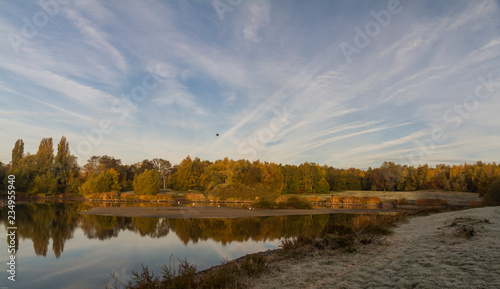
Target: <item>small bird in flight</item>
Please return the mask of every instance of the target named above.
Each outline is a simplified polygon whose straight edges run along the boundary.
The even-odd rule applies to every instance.
[[[216,136],[219,137],[219,133],[216,133]]]

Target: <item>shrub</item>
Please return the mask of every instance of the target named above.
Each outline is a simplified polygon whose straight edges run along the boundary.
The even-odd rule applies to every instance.
[[[484,204],[488,206],[496,206],[500,205],[500,178],[499,178],[490,185],[487,191],[484,196]]]
[[[462,237],[468,239],[472,238],[475,234],[476,235],[475,229],[473,226],[461,225],[457,230],[457,236]]]
[[[188,193],[185,195],[185,199],[186,199],[193,202],[202,202],[206,201],[206,197],[203,194],[199,193]]]
[[[448,203],[445,199],[433,198],[424,198],[416,200],[415,204],[418,206],[444,206],[448,205]]]
[[[407,199],[403,198],[397,200],[397,205],[409,205],[409,203]]]
[[[233,262],[227,263],[222,263],[222,265],[218,267],[214,267],[208,270],[203,276],[198,288],[205,288],[209,289],[218,288],[245,288],[238,281],[240,274],[238,266]]]
[[[277,208],[277,204],[274,202],[264,199],[258,199],[250,205],[250,207],[258,209],[273,209]]]
[[[482,201],[472,200],[467,203],[467,207],[471,208],[475,208],[482,207],[484,206],[484,202]]]
[[[132,193],[126,192],[128,193],[122,193],[120,194],[120,198],[126,200],[131,200],[135,197],[134,196]]]
[[[327,201],[328,202],[336,204],[365,204],[363,205],[377,204],[381,202],[381,199],[377,197],[362,197],[342,196],[333,196],[335,197],[328,198]]]
[[[260,183],[252,185],[247,185],[235,183],[233,184],[219,184],[214,188],[210,190],[209,198],[215,200],[226,200],[231,198],[235,200],[244,200],[253,201],[257,199],[257,198],[271,200],[275,200],[279,196],[280,192],[278,191],[271,190],[270,187]]]
[[[278,204],[278,208],[281,209],[312,209],[312,207],[311,203],[306,200],[296,197],[290,197],[289,199],[283,202],[279,202]]]
[[[264,272],[266,268],[266,263],[265,259],[261,256],[255,255],[247,255],[241,265],[241,268],[246,275],[249,276],[257,276]]]

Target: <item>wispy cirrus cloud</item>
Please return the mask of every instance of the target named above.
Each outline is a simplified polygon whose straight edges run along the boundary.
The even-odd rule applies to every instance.
[[[434,128],[449,128],[442,114],[474,93],[480,75],[500,75],[498,3],[491,1],[446,3],[405,1],[402,13],[392,16],[391,23],[347,64],[338,46],[342,41],[351,41],[355,35],[353,27],[362,27],[373,18],[369,11],[385,9],[384,3],[357,1],[324,2],[318,1],[307,2],[291,1],[286,4],[263,1],[245,1],[220,21],[210,2],[123,2],[76,1],[60,7],[60,13],[15,55],[8,42],[0,43],[0,100],[5,101],[5,121],[24,132],[19,136],[0,135],[6,140],[0,150],[9,151],[16,138],[41,134],[28,126],[35,122],[71,137],[71,145],[85,138],[84,132],[98,128],[98,121],[110,118],[116,127],[93,152],[112,154],[130,162],[161,155],[176,162],[189,154],[204,158],[243,157],[237,146],[255,136],[263,148],[257,151],[257,158],[297,164],[306,160],[346,167],[355,164],[360,167],[377,166],[384,160],[397,160],[399,155],[415,150],[415,140],[426,140]],[[436,146],[436,154],[429,156],[426,161],[469,159],[494,154],[486,143],[465,140],[462,134],[493,141],[498,129],[492,122],[499,105],[496,96],[482,102],[457,131],[447,130],[448,140]],[[136,103],[123,115],[113,109],[112,104],[130,95],[133,88],[140,85],[148,73],[165,80],[143,100]],[[0,32],[22,31],[22,17],[30,18],[39,7],[35,4],[24,6],[13,2],[6,5],[6,12],[0,12]],[[274,133],[271,141],[263,142],[258,139],[260,131],[267,128],[276,116],[275,111],[290,113],[290,120]],[[159,72],[150,69],[158,64],[162,67]],[[29,116],[38,109],[37,117]]]

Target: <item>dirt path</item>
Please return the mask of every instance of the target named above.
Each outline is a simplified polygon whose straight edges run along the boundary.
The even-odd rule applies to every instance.
[[[489,207],[414,218],[395,229],[395,233],[379,243],[364,247],[356,254],[333,252],[326,256],[318,254],[295,262],[286,261],[278,265],[280,270],[252,281],[253,288],[500,288],[500,207]],[[474,228],[475,235],[469,238],[457,233],[462,225]]]

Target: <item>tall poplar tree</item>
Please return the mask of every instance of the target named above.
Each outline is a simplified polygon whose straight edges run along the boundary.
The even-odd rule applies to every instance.
[[[51,138],[44,138],[40,143],[38,151],[36,155],[37,167],[39,174],[43,174],[52,172],[54,157],[53,139]]]
[[[18,139],[15,144],[15,146],[13,150],[12,151],[12,167],[14,167],[18,166],[20,162],[24,155],[24,143],[22,139]]]
[[[60,141],[58,145],[57,154],[54,160],[55,174],[57,178],[59,178],[62,184],[67,184],[72,174],[73,173],[78,171],[78,167],[77,162],[75,156],[71,155],[69,147],[69,143],[67,141],[65,136],[63,136]]]

